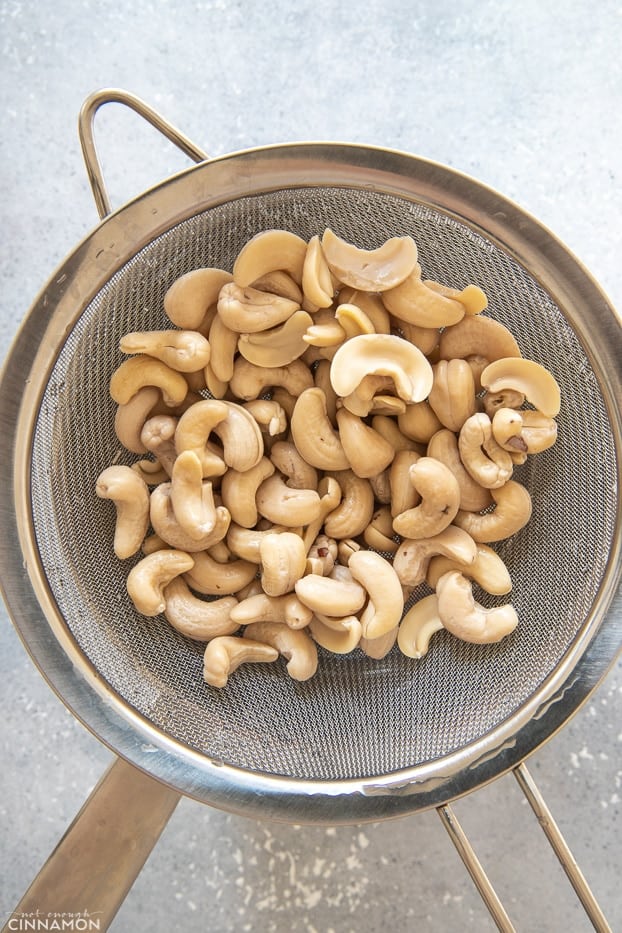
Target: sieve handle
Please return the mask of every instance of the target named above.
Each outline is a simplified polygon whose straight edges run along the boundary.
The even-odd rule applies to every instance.
[[[122,104],[135,112],[160,132],[190,158],[197,163],[208,160],[209,156],[180,131],[134,94],[121,89],[107,88],[92,93],[84,102],[80,111],[78,123],[79,137],[88,177],[98,212],[101,219],[105,218],[112,210],[94,140],[94,124],[96,113],[102,105],[113,102]]]
[[[14,910],[4,930],[17,929],[15,922],[20,916],[37,917],[89,915],[98,924],[97,929],[107,930],[159,837],[180,798],[178,793],[118,758],[107,770]]]

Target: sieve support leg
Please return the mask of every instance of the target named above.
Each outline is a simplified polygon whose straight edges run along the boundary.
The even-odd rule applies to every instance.
[[[502,904],[451,807],[447,804],[437,807],[436,809],[443,823],[488,910],[498,929],[503,933],[515,933],[515,930]]]
[[[104,774],[13,912],[3,931],[16,929],[15,919],[22,915],[32,917],[61,916],[87,916],[98,923],[97,929],[107,930],[178,803],[179,794],[118,758]]]
[[[585,910],[595,930],[599,933],[611,933],[611,929],[556,823],[541,793],[523,762],[513,769],[513,773],[547,838]]]

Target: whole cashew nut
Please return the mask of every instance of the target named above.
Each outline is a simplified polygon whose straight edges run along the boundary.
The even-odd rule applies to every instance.
[[[294,588],[296,582],[304,575],[306,567],[307,550],[303,541],[300,536],[292,532],[282,532],[265,535],[260,542],[261,580],[264,592],[269,596],[280,596],[291,592]]]
[[[379,554],[373,551],[361,550],[352,554],[348,562],[348,567],[354,579],[365,588],[369,596],[369,601],[360,618],[363,638],[374,639],[383,636],[398,625],[404,609],[404,602],[401,583],[391,563]]]
[[[245,627],[242,640],[251,639],[273,646],[282,655],[288,660],[286,670],[291,678],[298,681],[305,681],[311,678],[316,672],[318,663],[317,649],[313,641],[303,629],[293,629],[284,624],[269,622],[255,622]]]
[[[428,652],[431,636],[445,627],[438,614],[438,598],[436,594],[432,594],[419,600],[407,611],[399,627],[397,639],[399,649],[405,656],[416,659],[421,659]]]
[[[429,563],[427,574],[427,582],[434,590],[442,574],[452,570],[456,570],[469,579],[473,580],[484,590],[493,595],[504,595],[510,592],[512,588],[512,582],[507,568],[500,556],[492,548],[479,542],[476,557],[472,562],[468,563],[446,556],[434,556]]]
[[[327,535],[338,540],[345,538],[354,538],[361,534],[370,522],[374,512],[375,504],[373,489],[368,479],[357,477],[352,470],[342,470],[330,474],[339,484],[342,494],[342,498],[338,506],[326,516],[324,523],[324,530]]]
[[[147,532],[149,521],[149,491],[147,485],[137,472],[125,465],[114,465],[105,469],[99,474],[96,484],[96,493],[100,498],[112,500],[116,509],[116,519],[113,548],[116,556],[120,559],[127,559],[139,550]]]
[[[422,457],[409,468],[410,481],[421,496],[421,502],[417,506],[394,517],[393,526],[396,533],[407,538],[426,538],[437,534],[450,525],[458,512],[460,500],[460,489],[457,481],[451,472],[444,464],[429,457]]]
[[[485,608],[475,601],[470,583],[463,575],[456,571],[450,571],[442,576],[437,583],[438,614],[445,628],[454,635],[462,640],[473,643],[482,644],[497,642],[512,632],[518,624],[518,618],[512,604],[489,609]]]
[[[238,357],[235,362],[233,376],[229,385],[231,392],[240,399],[247,401],[258,398],[267,389],[277,387],[285,388],[292,396],[298,397],[305,389],[313,387],[314,383],[312,374],[308,366],[300,359],[294,361],[287,366],[267,368],[257,366],[242,357]],[[283,404],[279,396],[278,401]]]
[[[362,249],[343,240],[327,228],[322,235],[321,246],[329,268],[339,281],[358,290],[369,292],[383,292],[396,286],[408,277],[417,264],[418,252],[415,242],[410,236],[394,237],[386,240],[380,247],[370,250]]]
[[[392,462],[395,452],[394,448],[382,435],[356,415],[344,408],[340,408],[336,414],[340,441],[345,457],[345,468],[349,466],[357,476],[367,478],[374,476],[383,471]],[[339,469],[340,467],[331,466],[330,469]]]
[[[221,485],[221,493],[223,504],[229,510],[233,522],[246,528],[252,528],[257,524],[258,516],[256,501],[256,495],[259,488],[266,479],[274,474],[275,468],[272,462],[266,457],[262,457],[256,465],[244,471],[229,469],[222,478]]]
[[[461,460],[466,470],[477,483],[489,489],[496,489],[504,485],[512,475],[514,465],[509,453],[500,446],[493,437],[491,420],[484,412],[478,412],[465,420],[458,437],[458,444]]]
[[[191,271],[176,279],[169,288],[164,297],[164,309],[172,323],[181,328],[197,330],[202,323],[210,307],[216,304],[220,290],[224,285],[232,280],[231,274],[223,270],[215,268],[199,268]]]
[[[164,588],[165,608],[165,616],[170,625],[185,636],[198,641],[208,641],[218,636],[231,634],[239,629],[239,624],[230,620],[230,612],[238,604],[234,596],[227,596],[214,600],[202,600],[194,595],[182,577],[178,575]]]
[[[221,635],[208,642],[204,655],[204,667],[203,674],[205,682],[214,687],[221,688],[226,686],[230,675],[244,663],[268,663],[278,660],[279,653],[277,649],[263,642],[255,641],[231,635]]]
[[[182,374],[172,369],[163,362],[152,357],[140,354],[131,357],[120,364],[111,376],[109,387],[111,397],[119,405],[126,404],[143,386],[154,386],[160,389],[166,405],[173,407],[182,403],[188,391],[188,383]]]
[[[237,593],[247,585],[257,576],[257,564],[243,559],[235,559],[221,564],[207,550],[194,553],[193,552],[194,566],[184,576],[185,580],[193,590],[204,595],[223,596]]]
[[[328,417],[325,396],[321,388],[311,387],[303,391],[298,398],[294,408],[290,424],[293,441],[298,451],[305,461],[312,466],[323,470],[344,470],[349,468],[350,464],[339,436],[335,431]]]
[[[289,231],[278,229],[268,229],[257,234],[247,241],[238,254],[233,267],[233,278],[235,283],[243,288],[253,284],[258,279],[267,274],[278,270],[288,273],[299,286],[302,282],[304,261],[307,253],[307,242],[297,235]]]
[[[159,331],[146,331],[126,333],[119,342],[120,351],[127,354],[143,354],[160,360],[172,369],[182,373],[192,373],[204,368],[210,360],[211,346],[207,339],[195,330],[163,330]]]
[[[514,480],[510,480],[499,488],[491,490],[491,496],[495,504],[494,511],[482,514],[459,511],[454,520],[455,524],[469,533],[477,543],[491,543],[505,539],[516,533],[528,523],[533,509],[530,495],[526,488]]]
[[[175,577],[191,569],[194,564],[194,560],[188,553],[175,549],[162,549],[144,557],[133,567],[128,576],[126,585],[128,593],[138,612],[145,616],[154,617],[164,612],[166,605],[164,592],[166,588]]]
[[[402,585],[416,587],[425,581],[429,564],[434,555],[440,555],[468,566],[477,558],[477,546],[470,534],[454,525],[450,525],[435,536],[415,540],[405,539],[399,546],[393,561],[393,565]]]
[[[312,611],[299,600],[295,593],[289,593],[278,596],[269,596],[263,590],[259,593],[251,595],[241,600],[231,612],[231,619],[241,625],[246,625],[256,622],[272,622],[284,624],[293,629],[299,629],[308,626],[313,615]]]

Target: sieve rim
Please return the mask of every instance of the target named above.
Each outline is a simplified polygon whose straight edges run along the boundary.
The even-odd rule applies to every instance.
[[[594,318],[592,327],[578,335],[590,360],[605,379],[601,386],[616,440],[619,480],[622,430],[620,420],[622,338],[619,322],[601,289],[574,256],[542,225],[516,205],[479,182],[437,163],[393,150],[349,144],[307,143],[262,147],[226,155],[180,172],[117,210],[87,235],[54,273],[27,314],[5,364],[0,383],[0,419],[7,441],[0,467],[6,488],[13,489],[16,509],[2,508],[0,563],[3,595],[21,638],[49,684],[83,724],[117,754],[184,793],[229,810],[266,817],[335,822],[382,818],[444,803],[494,779],[539,746],[561,727],[593,690],[614,658],[620,639],[619,598],[615,597],[621,573],[620,535],[595,608],[571,648],[537,692],[497,729],[443,759],[372,779],[308,781],[245,771],[196,753],[154,727],[108,687],[75,642],[57,608],[38,559],[29,500],[30,449],[38,405],[68,329],[110,277],[147,243],[187,217],[227,200],[284,188],[317,186],[368,187],[429,205],[496,240],[545,287],[555,285],[556,301],[576,324],[586,307]]]

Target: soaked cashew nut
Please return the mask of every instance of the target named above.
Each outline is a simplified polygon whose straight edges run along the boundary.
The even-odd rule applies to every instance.
[[[354,579],[364,587],[370,598],[360,618],[363,636],[368,639],[374,639],[384,635],[398,625],[404,609],[404,602],[401,583],[391,563],[379,554],[372,551],[361,550],[352,554],[348,562],[348,567]]]
[[[485,510],[492,502],[490,492],[487,488],[480,485],[465,468],[461,459],[456,435],[450,429],[440,429],[430,439],[427,449],[427,455],[445,464],[451,471],[458,482],[460,490],[460,509],[475,512]]]
[[[161,391],[162,397],[167,406],[172,407],[180,404],[185,398],[188,391],[188,385],[183,375],[167,366],[163,361],[141,354],[127,359],[119,365],[112,375],[109,384],[110,395],[115,402],[120,405],[126,404],[140,389],[146,386],[154,386]]]
[[[262,538],[260,543],[261,581],[264,592],[269,596],[279,596],[287,594],[293,590],[296,582],[304,575],[306,567],[307,550],[303,541],[298,535],[292,532],[272,533]]]
[[[421,496],[411,481],[410,474],[410,467],[422,458],[418,452],[411,450],[400,450],[396,452],[389,471],[389,480],[391,495],[390,503],[391,513],[394,519],[399,514],[404,513],[418,505],[421,500]]]
[[[244,663],[269,663],[277,660],[279,653],[277,649],[263,642],[255,641],[231,635],[221,635],[209,641],[205,649],[203,675],[205,682],[214,687],[221,688],[226,686],[230,675]]]
[[[338,296],[340,304],[353,305],[361,310],[372,324],[376,333],[391,333],[391,323],[389,314],[381,300],[380,295],[355,289],[348,286],[341,289]]]
[[[251,639],[273,646],[288,660],[286,670],[291,678],[298,681],[305,681],[311,678],[316,672],[318,663],[317,649],[313,641],[303,629],[293,629],[284,624],[269,622],[256,622],[246,626],[242,640]]]
[[[497,444],[505,450],[511,453],[518,451],[526,453],[526,444],[522,437],[523,420],[522,413],[514,409],[506,408],[501,408],[496,411],[492,419],[491,427],[492,431],[492,435]]]
[[[344,397],[355,391],[365,376],[370,375],[390,376],[394,384],[398,396],[407,402],[417,402],[427,398],[432,387],[433,377],[431,365],[423,354],[416,348],[397,336],[389,334],[362,334],[348,340],[339,347],[332,360],[330,374],[331,382],[336,393]]]
[[[96,493],[100,498],[112,500],[116,510],[116,518],[113,547],[115,555],[120,559],[125,559],[133,555],[140,549],[149,525],[149,489],[140,476],[128,466],[114,465],[103,470],[98,476],[95,489]]]
[[[510,480],[499,488],[491,490],[491,496],[495,504],[494,511],[481,514],[459,511],[454,520],[455,524],[470,534],[477,543],[493,543],[509,537],[516,533],[528,523],[533,509],[530,495],[526,488],[514,480]]]
[[[256,503],[259,514],[276,524],[292,527],[303,525],[307,525],[318,517],[321,507],[319,494],[316,490],[308,489],[294,489],[286,485],[282,477],[275,473],[260,484],[256,494]]]
[[[270,459],[278,471],[287,477],[287,485],[295,489],[317,489],[319,481],[317,470],[301,456],[294,443],[287,441],[278,441],[270,448]]]
[[[244,403],[243,406],[253,417],[258,424],[263,433],[267,433],[270,437],[274,437],[285,432],[287,429],[288,419],[285,411],[278,401],[271,399],[255,399]]]
[[[209,309],[216,304],[220,290],[226,284],[232,280],[231,274],[223,270],[215,268],[199,268],[191,271],[176,279],[169,288],[164,297],[164,309],[171,322],[180,328],[192,330],[197,330],[204,320]]]
[[[239,629],[239,624],[230,620],[230,612],[238,604],[234,596],[226,596],[216,600],[203,600],[194,595],[182,577],[178,575],[164,588],[165,608],[165,616],[170,625],[182,634],[197,641],[208,641],[218,636],[229,635]]]
[[[299,286],[302,282],[303,268],[308,247],[307,242],[297,235],[289,231],[278,229],[268,229],[257,234],[247,241],[238,254],[233,267],[233,278],[235,283],[243,288],[252,284],[267,274],[278,270],[283,271],[290,275]]]
[[[491,420],[485,413],[479,412],[465,420],[458,437],[458,446],[461,460],[466,470],[477,483],[488,489],[496,489],[504,485],[512,475],[514,465],[509,453],[500,446],[493,437]]]
[[[262,457],[259,463],[247,470],[241,471],[230,469],[222,476],[221,487],[221,493],[223,504],[229,510],[233,522],[246,528],[252,528],[257,524],[258,516],[256,501],[256,494],[263,481],[275,473],[275,468],[272,462],[266,457]]]
[[[319,235],[315,235],[309,240],[306,250],[302,273],[302,287],[305,297],[314,305],[320,308],[330,307],[333,300],[334,288],[332,275],[322,250]]]
[[[298,580],[295,585],[295,591],[300,601],[314,612],[337,617],[344,617],[357,613],[365,603],[367,595],[366,591],[361,584],[351,579],[336,579],[315,574],[307,574]]]
[[[210,360],[211,348],[207,339],[195,330],[162,330],[125,333],[119,343],[120,351],[127,354],[142,354],[159,359],[173,370],[184,373],[192,373],[205,367]]]
[[[247,561],[254,563],[257,567],[260,563],[260,542],[268,534],[283,531],[294,531],[298,534],[302,534],[302,526],[297,526],[293,528],[280,525],[269,524],[267,529],[256,527],[248,529],[232,522],[227,532],[227,545],[233,554]]]
[[[217,306],[219,315],[223,323],[232,331],[249,334],[267,330],[286,321],[295,311],[299,310],[299,305],[291,300],[250,287],[241,287],[232,282],[222,288],[219,294]]]
[[[287,366],[267,368],[256,366],[242,357],[237,357],[234,366],[234,373],[229,386],[232,393],[238,398],[244,401],[256,399],[267,389],[277,387],[283,388],[294,397],[298,397],[305,389],[313,387],[313,376],[308,366],[300,359],[294,361]],[[272,397],[277,399],[287,411],[281,397],[273,393]]]
[[[151,452],[157,459],[170,478],[177,455],[174,439],[179,419],[165,415],[156,415],[149,418],[143,426],[140,437],[141,442],[147,451]]]
[[[384,292],[382,296],[383,303],[390,313],[400,320],[426,328],[436,328],[445,327],[455,324],[463,318],[466,312],[465,305],[459,300],[442,295],[434,288],[422,281],[421,268],[418,264],[408,277],[396,287]]]
[[[422,457],[409,467],[410,480],[421,497],[421,501],[417,506],[394,517],[393,525],[395,532],[403,537],[414,539],[430,537],[439,533],[451,524],[458,512],[460,500],[460,491],[457,481],[451,472],[444,464],[429,457]]]
[[[269,596],[263,590],[259,593],[250,595],[240,601],[236,607],[231,611],[231,619],[241,625],[246,625],[256,622],[264,621],[284,624],[293,629],[304,628],[309,625],[313,615],[312,611],[300,601],[295,593],[289,593],[278,596]]]
[[[336,309],[335,314],[336,320],[344,330],[346,335],[346,340],[361,334],[372,334],[376,332],[373,323],[361,308],[354,304],[340,303]]]
[[[379,248],[368,250],[360,248],[341,239],[330,229],[326,228],[321,239],[322,250],[329,268],[339,281],[350,287],[367,292],[383,292],[398,285],[406,279],[417,265],[418,251],[414,240],[409,236],[388,238]]]
[[[335,431],[328,417],[325,396],[321,388],[311,387],[303,391],[298,398],[294,408],[290,424],[293,441],[299,453],[307,463],[317,468],[327,470],[345,470],[351,466],[339,436]]]
[[[195,540],[200,541],[213,531],[216,521],[216,510],[211,482],[203,482],[202,466],[198,456],[192,451],[185,451],[178,455],[173,466],[170,487],[170,499],[175,517],[183,531]]]
[[[214,399],[205,399],[192,405],[180,418],[175,431],[175,448],[178,454],[187,451],[192,451],[198,456],[202,466],[203,477],[220,476],[226,472],[226,463],[215,445],[209,443],[209,438],[215,428],[227,418],[229,411],[226,402]]]
[[[368,478],[382,472],[392,462],[395,452],[393,446],[379,433],[372,427],[364,422],[345,408],[340,408],[336,414],[340,441],[345,457],[346,465],[359,477]]]
[[[259,426],[251,414],[240,404],[224,400],[219,403],[225,405],[227,409],[227,416],[213,427],[213,432],[220,440],[223,446],[223,458],[227,466],[234,470],[242,472],[252,469],[261,461],[264,453],[263,437]]]
[[[145,453],[146,449],[140,438],[141,431],[146,421],[160,398],[160,392],[156,387],[146,386],[138,390],[127,403],[117,406],[114,425],[116,435],[121,444],[133,453]]]
[[[492,394],[508,389],[522,393],[535,408],[551,419],[559,413],[561,401],[560,388],[554,377],[545,367],[534,361],[522,358],[510,357],[497,360],[487,366],[481,374],[481,386]]]
[[[466,360],[458,359],[441,360],[433,366],[434,380],[428,399],[430,406],[443,426],[455,432],[459,431],[464,423],[476,410],[475,384],[472,371]]]
[[[138,612],[145,616],[154,617],[164,612],[166,604],[164,593],[165,589],[175,577],[191,569],[194,563],[193,559],[189,554],[177,549],[162,549],[143,557],[129,572],[126,585],[128,593]]]
[[[388,505],[380,508],[375,512],[370,523],[364,531],[363,536],[365,543],[371,548],[375,550],[391,554],[395,554],[399,545],[395,538],[392,523],[393,519],[390,508]]]
[[[391,445],[395,451],[407,450],[416,451],[423,454],[424,450],[418,450],[417,442],[405,435],[400,429],[394,418],[385,414],[376,414],[372,416],[371,424],[372,428],[384,437]]]
[[[358,617],[350,615],[340,620],[340,628],[335,628],[326,624],[314,614],[308,626],[313,638],[320,646],[333,653],[342,655],[352,652],[360,643],[362,632],[362,627]]]
[[[481,315],[467,315],[457,323],[444,329],[440,337],[439,346],[439,359],[449,360],[459,358],[466,360],[475,356],[481,357],[489,363],[502,358],[522,356],[519,345],[509,329],[495,319]]]
[[[194,567],[184,575],[185,580],[193,590],[204,595],[221,596],[237,593],[246,586],[255,578],[257,571],[257,564],[243,559],[234,559],[223,564],[218,561],[206,550],[194,553]]]
[[[415,540],[405,539],[399,546],[393,561],[393,565],[402,585],[415,587],[424,582],[431,558],[435,555],[441,555],[469,566],[477,557],[477,545],[469,533],[451,524],[436,535]]]
[[[326,516],[324,523],[324,530],[327,535],[338,540],[345,538],[354,538],[361,534],[370,522],[374,512],[375,504],[373,489],[368,479],[357,477],[352,470],[332,472],[331,476],[336,479],[341,489],[342,497],[338,506]]]
[[[171,482],[159,484],[151,493],[150,500],[150,519],[154,530],[170,547],[192,553],[207,549],[225,537],[230,523],[230,514],[226,508],[219,506],[215,508],[215,520],[212,530],[205,533],[200,539],[195,539],[184,530],[176,518],[171,498]],[[204,487],[203,493],[208,509],[211,505],[212,495],[211,488]]]
[[[322,528],[327,517],[336,510],[341,500],[342,494],[341,487],[336,479],[331,476],[324,476],[318,485],[318,494],[320,497],[320,507],[319,512],[315,519],[307,525],[303,536],[303,540],[306,552],[308,553]]]
[[[211,347],[210,372],[216,380],[222,383],[229,383],[233,375],[234,362],[238,347],[239,334],[227,326],[224,322],[221,315],[217,312],[212,321],[209,331],[209,342]]]
[[[420,402],[408,405],[405,412],[398,415],[398,428],[405,436],[416,443],[426,445],[434,434],[443,427],[427,399]]]
[[[512,582],[506,566],[500,556],[491,547],[480,543],[477,547],[477,553],[475,559],[468,564],[450,557],[442,556],[433,557],[429,564],[426,578],[429,585],[435,589],[439,579],[444,573],[455,570],[475,582],[487,592],[493,595],[504,595],[510,592],[512,588]]]
[[[291,276],[287,272],[280,270],[275,270],[266,273],[252,283],[253,287],[260,290],[286,298],[300,304],[305,300],[301,288]]]
[[[481,401],[484,411],[492,420],[496,411],[502,408],[520,409],[523,405],[525,401],[525,395],[512,389],[508,389],[495,393],[486,393]]]
[[[286,366],[299,357],[307,350],[307,344],[303,338],[312,322],[312,318],[306,311],[299,309],[292,314],[284,323],[257,333],[241,333],[237,343],[237,348],[243,357],[253,364],[269,368]]]
[[[430,641],[433,635],[445,627],[438,614],[438,598],[436,594],[431,594],[416,602],[406,613],[399,627],[397,639],[399,649],[405,656],[416,659],[420,659],[428,652]]]
[[[488,610],[474,600],[471,583],[458,571],[450,571],[442,576],[437,583],[438,614],[445,628],[454,635],[462,640],[473,643],[482,644],[497,642],[512,632],[518,624],[518,618],[513,606],[509,604]]]

